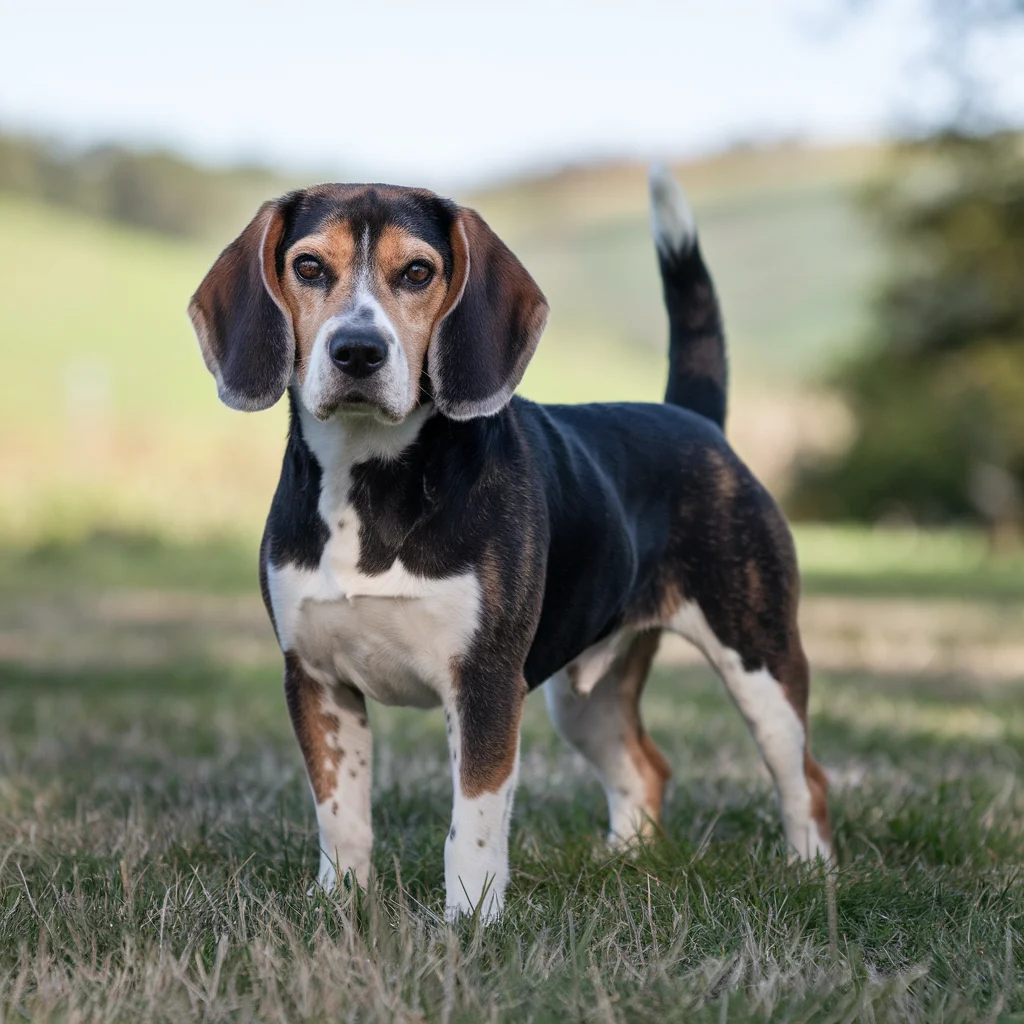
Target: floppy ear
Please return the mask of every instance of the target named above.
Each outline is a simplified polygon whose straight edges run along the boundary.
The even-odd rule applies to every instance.
[[[244,411],[262,410],[275,404],[282,397],[294,367],[295,343],[291,319],[284,302],[276,270],[276,251],[285,227],[283,200],[266,202],[240,236],[221,253],[191,299],[188,310],[207,367],[216,379],[219,397],[229,407]]]
[[[428,349],[427,363],[435,400],[441,412],[453,419],[462,420],[495,414],[508,403],[535,350],[547,320],[548,306],[544,296],[526,269],[475,211],[459,208],[451,228],[453,270],[447,298],[436,325]]]

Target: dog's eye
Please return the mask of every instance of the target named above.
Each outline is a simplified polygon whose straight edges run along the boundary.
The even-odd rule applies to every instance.
[[[403,273],[403,280],[408,283],[417,286],[425,285],[432,278],[434,271],[430,264],[421,260],[416,260],[409,264],[405,269]]]
[[[319,279],[324,275],[324,270],[323,266],[319,260],[309,255],[302,255],[295,260],[293,265],[296,273],[300,278],[306,281],[314,281]]]

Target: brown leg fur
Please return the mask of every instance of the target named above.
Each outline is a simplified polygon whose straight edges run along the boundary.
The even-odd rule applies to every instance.
[[[672,773],[666,760],[643,726],[639,704],[642,693],[660,642],[660,632],[651,630],[637,635],[626,652],[619,684],[626,743],[630,757],[644,780],[645,795],[646,827],[642,830],[645,834],[660,826],[664,792]]]
[[[371,810],[370,806],[372,739],[363,696],[352,688],[341,685],[325,687],[310,677],[294,654],[285,653],[285,694],[294,729],[304,758],[316,806],[320,851],[319,882],[326,888],[331,888],[351,871],[359,882],[365,885],[368,879],[372,846]]]
[[[784,661],[781,669],[783,689],[786,697],[793,706],[804,727],[805,733],[804,762],[804,772],[811,797],[811,815],[823,840],[831,845],[832,833],[827,800],[828,780],[823,770],[810,753],[810,739],[807,716],[810,682],[809,666],[803,650],[797,626],[794,621],[791,627],[789,641],[791,654]]]

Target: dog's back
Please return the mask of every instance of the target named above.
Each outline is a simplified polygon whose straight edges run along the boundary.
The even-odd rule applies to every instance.
[[[665,169],[656,166],[650,173],[651,221],[669,324],[669,369],[664,406],[651,403],[600,403],[540,406],[516,397],[510,407],[525,428],[547,500],[550,535],[544,608],[525,674],[531,686],[543,682],[582,647],[588,647],[631,622],[655,624],[667,559],[671,559],[674,524],[685,501],[696,514],[717,506],[719,543],[730,547],[736,503],[715,496],[724,487],[748,492],[740,507],[756,504],[775,515],[772,502],[727,445],[722,435],[727,405],[727,364],[722,319],[713,281],[701,254],[693,212],[681,187]],[[686,575],[701,574],[696,563]]]
[[[529,685],[544,683],[550,713],[558,731],[591,762],[606,788],[610,815],[609,840],[615,845],[657,830],[669,767],[641,723],[639,700],[664,628],[683,635],[701,649],[722,678],[753,732],[777,785],[789,844],[803,857],[831,856],[825,777],[807,749],[806,716],[809,676],[797,625],[799,579],[794,548],[785,520],[772,498],[731,449],[722,434],[726,412],[727,365],[722,320],[712,280],[701,255],[692,213],[682,190],[665,171],[651,172],[652,223],[669,323],[669,372],[664,405],[623,403],[542,407],[518,400],[511,406],[528,434],[547,498],[549,539],[543,609],[525,668]]]

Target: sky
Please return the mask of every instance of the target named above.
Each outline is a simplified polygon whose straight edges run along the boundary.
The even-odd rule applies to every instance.
[[[589,159],[693,157],[739,143],[797,138],[811,142],[859,141],[904,133],[943,110],[948,96],[943,80],[925,61],[931,36],[923,0],[520,0],[406,0],[300,3],[181,0],[169,3],[0,1],[0,127],[48,133],[79,144],[105,140],[171,147],[208,162],[254,160],[293,170],[324,170],[338,177],[430,185],[472,184]],[[993,105],[1011,120],[1024,124],[1024,33],[1002,33],[981,41],[972,56],[975,74],[986,82]]]

